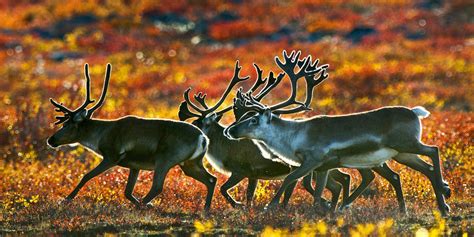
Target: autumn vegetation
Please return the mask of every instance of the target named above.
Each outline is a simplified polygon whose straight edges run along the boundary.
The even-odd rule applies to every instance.
[[[0,148],[0,233],[70,233],[87,234],[127,232],[132,233],[188,233],[270,235],[314,234],[351,235],[355,236],[413,234],[432,235],[473,233],[474,110],[474,26],[472,18],[472,4],[462,0],[446,1],[369,0],[329,1],[219,1],[149,0],[115,1],[103,0],[71,1],[41,0],[35,1],[8,0],[0,2]],[[388,105],[423,106],[431,112],[431,116],[423,120],[423,141],[440,147],[444,179],[450,184],[453,195],[447,201],[452,210],[448,218],[441,218],[437,212],[433,190],[427,177],[391,161],[390,166],[400,174],[409,215],[399,216],[394,190],[388,183],[378,177],[365,193],[348,209],[334,215],[324,215],[311,207],[312,198],[298,185],[287,209],[270,212],[262,211],[279,186],[280,181],[260,181],[253,208],[234,210],[216,190],[210,213],[202,213],[206,191],[204,186],[183,174],[179,167],[173,168],[166,178],[164,192],[155,199],[151,209],[137,209],[123,196],[128,169],[115,168],[89,182],[72,203],[65,205],[61,202],[79,181],[82,176],[99,162],[100,158],[80,147],[62,147],[57,150],[47,147],[45,140],[55,131],[53,106],[47,101],[51,97],[75,107],[83,101],[83,64],[90,63],[93,98],[99,96],[106,63],[110,62],[113,66],[108,96],[104,106],[95,113],[95,117],[107,119],[128,115],[177,119],[178,107],[185,89],[192,86],[194,91],[206,91],[210,100],[217,100],[232,76],[235,60],[239,59],[243,69],[241,74],[257,78],[251,63],[256,62],[266,71],[276,69],[273,59],[283,51],[296,49],[330,64],[329,79],[316,88],[311,112],[293,116],[310,116],[320,114],[339,114],[362,111]],[[141,172],[135,191],[136,196],[144,196],[151,185],[151,172]],[[267,103],[287,97],[289,82],[285,81],[266,98]],[[245,198],[245,185],[240,185],[231,192],[241,201]],[[218,173],[206,164],[222,185],[227,177]],[[352,174],[354,188],[361,178],[356,171],[346,170]],[[223,123],[232,123],[233,116],[226,115]],[[247,88],[252,82],[242,85]]]

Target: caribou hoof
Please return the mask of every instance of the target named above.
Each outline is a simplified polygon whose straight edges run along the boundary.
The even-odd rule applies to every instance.
[[[264,211],[272,211],[277,209],[278,205],[278,203],[274,203],[272,202],[268,204],[267,204],[264,209]]]
[[[316,206],[319,207],[325,212],[326,212],[331,210],[331,205],[327,202],[322,201],[318,203],[320,204]]]
[[[444,205],[440,207],[440,212],[442,216],[443,217],[447,217],[449,212],[450,212],[451,209],[449,205],[445,203]]]
[[[449,186],[448,184],[447,186],[446,182],[443,188],[443,194],[445,197],[445,198],[449,199],[451,196],[451,190]]]
[[[407,216],[408,214],[407,210],[405,209],[407,208],[400,208],[399,211],[399,215],[402,216]]]
[[[450,206],[447,204],[446,203],[444,208],[447,214],[448,213],[452,210],[451,209]]]
[[[155,206],[150,202],[148,203],[140,203],[137,205],[136,206],[138,209],[145,210],[153,208]]]
[[[72,203],[72,199],[67,197],[63,199],[58,202],[58,204],[65,206],[66,206]]]
[[[350,204],[348,205],[343,204],[338,208],[339,212],[340,210],[341,212],[346,210],[350,208],[351,205]]]
[[[320,207],[321,206],[324,208],[329,209],[333,206],[331,204],[328,200],[324,199],[321,199],[320,203]]]
[[[210,206],[205,206],[202,212],[202,215],[206,217],[211,214],[211,212],[210,208],[211,210]]]
[[[315,214],[317,214],[319,216],[324,216],[328,214],[331,214],[330,210],[331,209],[321,203],[315,203],[313,206]]]
[[[239,202],[235,202],[231,204],[233,208],[240,209],[244,208],[245,206],[243,203]]]

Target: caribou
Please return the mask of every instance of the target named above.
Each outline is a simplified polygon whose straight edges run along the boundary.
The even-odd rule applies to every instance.
[[[305,105],[295,100],[295,92],[287,100],[267,107],[249,94],[234,102],[241,104],[249,110],[246,114],[225,129],[224,133],[231,139],[253,139],[261,141],[274,153],[289,163],[300,164],[284,180],[280,188],[268,206],[273,207],[277,205],[284,189],[298,179],[316,170],[318,171],[316,179],[318,184],[314,193],[314,201],[316,205],[321,203],[322,188],[328,179],[328,170],[341,167],[347,168],[368,169],[387,168],[385,162],[393,159],[402,164],[421,172],[428,177],[434,189],[439,210],[444,216],[449,212],[449,208],[444,199],[450,196],[450,188],[442,178],[438,147],[427,145],[421,142],[421,119],[428,117],[429,112],[421,106],[410,108],[399,106],[384,107],[374,110],[358,113],[334,116],[322,115],[300,120],[280,118],[279,114],[288,106],[295,105],[300,107]],[[296,91],[298,75],[306,73],[305,63],[309,57],[299,61],[300,52],[293,51],[290,55],[283,51],[284,63],[276,56],[275,61],[284,72],[295,79],[292,81],[292,92]],[[428,156],[432,161],[433,165],[426,164],[418,155]],[[295,73],[295,66],[299,66],[299,71]],[[394,176],[398,182],[400,177]]]
[[[282,70],[288,74],[290,79],[291,93],[292,93],[287,102],[294,101],[298,106],[292,109],[284,110],[279,110],[274,114],[290,114],[308,110],[312,100],[314,88],[323,81],[327,79],[328,75],[326,72],[329,65],[326,64],[321,67],[326,70],[321,70],[318,79],[314,80],[312,76],[304,76],[306,83],[306,97],[304,103],[295,102],[298,81],[301,76],[294,74],[295,66],[299,65],[301,73],[308,69],[314,69],[312,63],[308,64],[307,69],[303,69],[305,64],[305,60],[309,60],[311,62],[311,58],[309,56],[307,59],[299,60],[300,52],[297,53],[293,52],[290,57],[284,53],[285,62],[278,61],[277,64]],[[368,187],[375,177],[374,171],[388,181],[393,187],[396,193],[400,213],[406,213],[406,207],[404,199],[399,175],[392,170],[390,168],[385,162],[381,167],[375,167],[371,169],[357,169],[363,179],[360,184],[349,196],[349,186],[343,186],[343,199],[339,209],[342,210],[350,206],[363,191]],[[234,112],[236,121],[240,120],[244,115],[246,113],[252,110],[251,107],[246,107],[243,102],[247,99],[252,99],[245,94],[239,91],[234,102],[233,112]],[[258,142],[263,152],[270,149],[265,147],[263,142]],[[255,99],[257,102],[261,101],[261,97],[256,96]],[[316,60],[315,64],[317,65],[320,60]],[[335,207],[330,209],[333,211]]]
[[[127,116],[112,120],[106,120],[91,118],[94,112],[101,107],[106,97],[111,71],[111,64],[107,65],[106,74],[101,95],[99,101],[89,109],[87,107],[94,102],[90,95],[90,80],[88,64],[85,64],[84,68],[86,80],[85,86],[86,97],[82,105],[73,111],[62,104],[50,99],[51,103],[55,106],[57,112],[62,112],[63,116],[58,116],[55,125],[63,125],[47,141],[48,145],[54,148],[69,144],[79,144],[94,152],[103,158],[100,164],[85,175],[71,193],[65,198],[65,202],[70,202],[88,181],[109,169],[115,166],[125,167],[130,169],[125,191],[125,197],[135,205],[140,207],[149,206],[151,201],[162,192],[165,176],[172,167],[179,164],[184,173],[204,184],[207,188],[207,193],[205,205],[206,210],[210,208],[213,194],[217,179],[205,169],[202,162],[204,156],[207,151],[209,142],[207,136],[195,126],[184,122],[165,119],[151,119],[132,116]],[[152,186],[147,195],[140,201],[132,194],[140,170],[150,170],[154,171]]]
[[[210,108],[205,101],[206,94],[200,93],[194,95],[194,99],[201,105],[199,106],[192,102],[189,97],[190,88],[185,91],[183,95],[184,99],[180,106],[178,116],[183,121],[194,118],[192,123],[201,129],[210,139],[209,149],[206,156],[212,167],[221,173],[230,174],[229,178],[221,187],[220,192],[233,207],[242,206],[242,204],[229,195],[228,191],[244,179],[248,177],[248,184],[246,198],[247,206],[251,206],[253,198],[257,185],[259,179],[268,180],[282,179],[291,172],[292,167],[280,161],[279,157],[269,151],[263,152],[258,148],[263,144],[256,144],[251,139],[235,140],[231,140],[224,136],[223,132],[225,128],[219,122],[223,115],[231,110],[233,106],[229,106],[221,110],[217,111],[231,91],[234,86],[241,82],[248,80],[248,76],[243,78],[238,75],[241,69],[238,60],[235,65],[234,74],[226,89],[218,101]],[[350,185],[350,176],[336,169],[330,172],[328,181],[326,186],[332,193],[331,207],[335,207],[339,198],[341,190],[341,184],[344,191],[344,198],[348,196],[347,191]],[[256,96],[257,100],[261,100],[266,95],[283,79],[285,73],[280,73],[276,78],[272,72],[264,79],[262,75],[263,71],[256,64],[254,64],[257,74],[257,78],[247,93],[252,93],[258,91],[260,86],[265,85]],[[294,182],[286,188],[284,196],[283,205],[286,206],[297,183],[298,182]],[[314,190],[311,185],[311,175],[307,175],[303,180],[303,187],[313,195]],[[321,79],[313,81],[309,79],[314,77],[315,72],[310,72],[306,75],[308,78],[308,87],[314,87],[323,80]],[[190,112],[192,108],[196,112]],[[324,66],[318,70],[324,69]],[[238,113],[233,113],[237,116]]]

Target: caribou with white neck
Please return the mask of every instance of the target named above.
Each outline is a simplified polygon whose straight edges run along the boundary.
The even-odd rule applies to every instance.
[[[445,216],[449,210],[449,206],[445,203],[444,194],[449,198],[450,190],[447,184],[443,181],[438,148],[421,143],[421,119],[428,116],[429,112],[422,107],[409,108],[400,106],[386,107],[366,112],[334,116],[317,116],[302,120],[283,119],[278,116],[289,105],[305,106],[292,98],[280,103],[268,107],[255,100],[251,95],[247,95],[240,103],[252,110],[225,130],[226,135],[234,139],[239,139],[243,138],[261,140],[271,151],[289,163],[301,165],[286,177],[281,187],[269,205],[274,207],[278,202],[283,190],[290,184],[316,169],[321,170],[318,174],[318,184],[325,184],[327,180],[327,172],[322,171],[340,167],[362,169],[379,167],[387,161],[393,159],[414,169],[421,172],[429,178],[434,189],[439,210]],[[315,194],[315,202],[319,203],[323,185],[318,185]],[[428,156],[433,161],[433,166],[424,162],[418,155]],[[284,59],[292,59],[294,63],[299,63],[298,59],[293,59],[294,51],[289,58],[284,50]],[[277,63],[282,67],[281,61],[277,58]],[[295,85],[291,90],[297,90]]]

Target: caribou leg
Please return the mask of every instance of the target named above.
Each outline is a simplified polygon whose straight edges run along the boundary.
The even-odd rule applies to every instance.
[[[334,169],[330,171],[329,176],[342,185],[342,192],[343,194],[342,203],[346,203],[348,198],[350,194],[350,190],[351,176],[348,174],[343,172],[338,169]]]
[[[201,157],[190,160],[185,162],[181,167],[186,175],[191,177],[204,184],[207,188],[207,192],[205,206],[205,210],[209,210],[211,206],[212,199],[214,191],[217,181],[216,177],[215,177],[208,172],[203,165],[202,160],[205,154],[204,152]]]
[[[384,163],[382,167],[376,167],[371,169],[373,170],[388,181],[392,186],[395,190],[399,207],[400,212],[404,214],[406,213],[406,207],[403,195],[402,187],[400,178],[399,174],[398,174],[392,170],[390,168],[387,164],[388,163]]]
[[[362,194],[362,193],[369,185],[373,180],[375,178],[375,174],[369,169],[357,169],[361,175],[362,176],[362,180],[359,186],[354,190],[343,204],[340,209],[343,209],[348,206],[358,197]]]
[[[327,184],[326,186],[330,191],[332,194],[331,204],[330,209],[331,212],[334,212],[337,206],[337,205],[342,188],[342,185],[334,180],[334,178],[329,175],[327,180]]]
[[[328,172],[330,171],[318,171],[316,177],[316,188],[314,194],[314,204],[315,206],[318,205],[323,208],[325,209],[327,208],[324,201],[323,202],[322,193],[324,189],[327,185],[328,179]]]
[[[434,172],[434,186],[438,207],[442,215],[446,216],[449,211],[449,207],[446,203],[443,194],[444,186],[444,182],[442,177],[440,164],[439,153],[438,147],[434,146],[429,146],[424,144],[416,138],[412,140],[404,141],[397,144],[393,144],[391,147],[396,150],[400,153],[407,153],[423,155],[428,156],[432,160]],[[419,159],[418,157],[414,159]]]
[[[250,207],[252,206],[252,203],[255,192],[258,184],[258,180],[257,179],[253,179],[249,178],[248,181],[247,192],[246,196],[247,206]]]
[[[430,179],[430,182],[435,182],[436,179],[433,166],[427,163],[422,159],[415,154],[402,153],[404,154],[400,154],[393,159],[397,161],[397,162],[405,165],[421,173]],[[451,194],[451,191],[449,186],[447,182],[443,180],[443,184],[442,182],[443,187],[442,191],[444,196],[447,198],[449,198]]]
[[[438,207],[443,215],[448,214],[445,212],[449,211],[449,207],[446,203],[444,199],[443,192],[445,189],[444,183],[440,186],[436,179],[436,174],[432,171],[433,167],[429,165],[419,157],[416,154],[402,153],[394,157],[394,160],[411,168],[418,171],[426,176],[430,181],[434,190],[437,201]]]
[[[66,201],[70,201],[75,198],[75,197],[83,186],[91,179],[97,176],[106,171],[112,167],[116,164],[112,162],[107,159],[104,158],[99,165],[92,170],[86,174],[84,176],[81,180],[80,182],[75,188],[65,199]]]
[[[137,169],[130,169],[128,179],[125,190],[125,197],[135,205],[139,207],[140,203],[133,195],[133,191],[139,174],[139,170]]]
[[[142,205],[149,205],[152,200],[163,191],[163,186],[166,175],[168,172],[174,165],[165,162],[161,160],[158,160],[162,162],[156,162],[154,172],[152,185],[148,194],[144,197],[142,201]]]
[[[226,182],[221,186],[220,191],[221,193],[224,197],[231,205],[231,206],[235,208],[235,207],[242,206],[242,203],[235,201],[235,199],[229,195],[228,190],[232,188],[244,179],[244,177],[235,173],[232,173],[232,174]]]
[[[315,177],[316,176],[316,172],[311,172],[303,178],[302,183],[303,186],[305,190],[311,194],[313,197],[315,191],[312,184],[313,176]]]
[[[268,205],[267,207],[270,208],[276,207],[283,193],[288,186],[294,182],[295,182],[300,178],[306,175],[313,170],[323,164],[321,161],[312,159],[313,158],[308,157],[303,163],[289,174],[284,180],[280,188],[272,200]],[[325,186],[324,184],[323,189]]]
[[[314,172],[309,174],[303,178],[302,184],[306,191],[308,191],[314,198],[314,194],[315,190],[312,185],[312,179],[316,180],[317,173],[315,170]],[[345,175],[345,174],[336,169],[334,170],[329,171],[329,177],[333,179],[337,182],[341,183],[342,186],[346,185],[344,184],[335,179],[341,177],[335,177],[337,176],[339,172]],[[321,203],[324,203],[324,206],[328,208],[330,207],[330,205],[328,201],[322,197],[320,197],[321,199]],[[332,195],[336,195],[329,187],[328,188],[329,184],[327,184],[326,188],[327,188],[331,191]],[[350,176],[348,175],[346,176],[349,176],[349,183],[350,181]],[[339,197],[340,193],[340,191],[337,195]]]
[[[286,207],[287,207],[288,204],[291,196],[297,184],[297,181],[294,182],[287,187],[284,193],[283,206]]]

